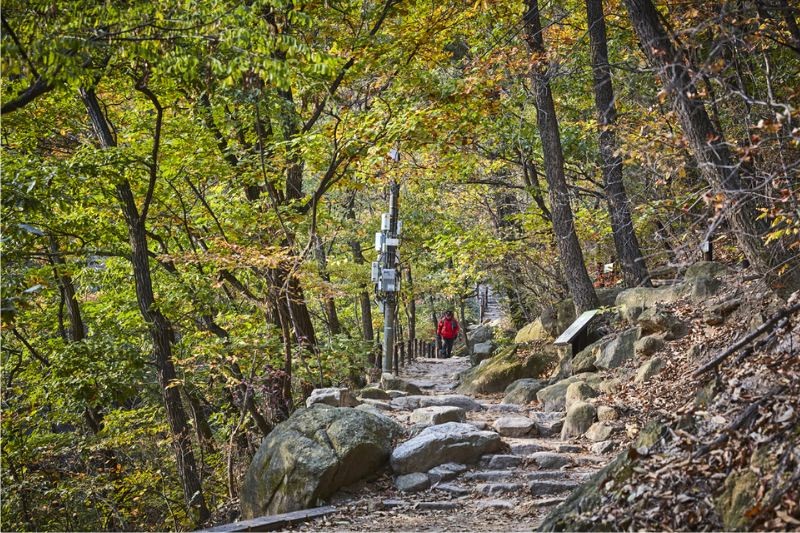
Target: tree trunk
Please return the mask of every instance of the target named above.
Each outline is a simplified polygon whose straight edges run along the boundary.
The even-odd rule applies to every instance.
[[[600,305],[594,289],[585,267],[582,251],[576,234],[564,169],[563,153],[560,140],[559,128],[549,82],[549,72],[537,0],[527,0],[528,10],[525,17],[525,39],[533,56],[534,64],[531,77],[535,93],[535,103],[537,114],[537,123],[544,155],[545,177],[548,183],[554,232],[561,262],[577,313],[596,308]]]
[[[329,329],[331,335],[336,335],[340,334],[342,330],[337,311],[335,300],[332,296],[326,296],[323,303]],[[327,270],[327,259],[323,241],[318,235],[314,235],[315,254],[317,259],[320,277],[325,281],[330,283],[330,276]]]
[[[633,287],[641,285],[650,286],[649,274],[635,233],[628,200],[623,181],[622,158],[617,154],[616,131],[616,113],[613,88],[608,61],[608,55],[605,22],[603,13],[602,0],[586,0],[587,16],[591,46],[591,56],[594,79],[594,93],[598,117],[599,139],[599,146],[602,163],[603,180],[617,256],[621,266],[626,286]]]
[[[151,277],[145,224],[146,220],[139,214],[129,182],[122,179],[115,188],[128,230],[137,301],[143,318],[148,325],[152,341],[158,378],[175,449],[177,467],[187,506],[196,512],[199,524],[205,522],[210,516],[204,498],[191,440],[191,435],[179,389],[172,384],[178,380],[172,360],[171,347],[174,337],[171,323],[158,309],[155,303]],[[81,95],[98,139],[103,148],[110,148],[117,145],[93,90],[82,90]]]
[[[712,123],[691,77],[689,69],[674,47],[659,18],[657,11],[650,0],[624,0],[634,28],[644,52],[668,90],[685,135],[697,159],[702,173],[715,192],[724,196],[727,204],[725,213],[741,249],[750,262],[763,274],[775,281],[778,268],[785,264],[789,257],[779,242],[767,247],[762,239],[768,229],[766,223],[757,219],[758,215],[753,195],[747,196],[742,189],[738,162],[734,161],[723,135]],[[781,280],[791,285],[796,280]],[[791,272],[796,278],[798,273]]]
[[[372,310],[372,301],[365,282],[359,295],[363,336],[365,341],[374,341],[374,336]],[[360,265],[366,262],[364,258],[360,242],[356,239],[350,239],[349,244],[354,262]],[[352,197],[348,206],[347,218],[355,222],[355,213],[353,204],[355,197]]]
[[[408,298],[408,301],[406,305],[406,311],[408,319],[408,339],[412,341],[416,339],[416,307],[415,296],[413,288],[413,280],[410,265],[404,271],[406,282]]]

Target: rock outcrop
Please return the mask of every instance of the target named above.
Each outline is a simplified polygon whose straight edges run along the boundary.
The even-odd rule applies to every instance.
[[[503,392],[512,382],[522,378],[540,378],[546,375],[559,360],[553,349],[545,348],[524,354],[518,354],[515,346],[502,351],[481,365],[470,370],[462,375],[461,383],[458,388],[458,392],[466,394]]]

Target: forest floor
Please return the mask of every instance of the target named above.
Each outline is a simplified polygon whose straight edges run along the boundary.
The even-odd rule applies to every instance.
[[[563,442],[556,436],[550,438],[503,438],[507,450],[497,455],[519,457],[519,464],[511,468],[502,469],[488,466],[492,456],[484,456],[483,460],[453,481],[442,482],[424,491],[413,493],[400,492],[395,488],[391,474],[387,473],[376,480],[356,484],[339,493],[330,504],[337,507],[336,513],[293,527],[296,531],[529,531],[536,528],[550,509],[565,499],[566,495],[533,497],[528,487],[533,480],[559,481],[581,483],[614,457],[590,454],[587,442]],[[447,359],[419,359],[404,369],[401,377],[419,386],[427,394],[436,395],[453,394],[457,373],[469,368],[469,360],[466,356]],[[481,427],[489,427],[498,417],[513,415],[528,416],[535,411],[532,407],[501,404],[502,394],[477,396],[476,400],[487,408],[478,412],[467,412],[467,421]],[[561,468],[540,469],[534,461],[527,460],[530,454],[541,451],[551,452],[568,463]],[[387,413],[406,427],[410,426],[410,411],[395,411]],[[518,462],[511,458],[509,464]]]

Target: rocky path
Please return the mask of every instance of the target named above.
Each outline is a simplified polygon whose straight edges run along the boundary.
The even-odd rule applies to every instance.
[[[493,453],[484,455],[478,463],[462,465],[457,460],[458,450],[453,447],[454,461],[425,472],[396,477],[388,473],[377,479],[352,486],[336,495],[331,503],[339,509],[334,514],[297,526],[301,531],[338,530],[363,531],[445,531],[530,530],[536,528],[550,509],[565,499],[569,492],[608,461],[608,457],[592,455],[582,444],[561,441],[558,434],[563,414],[538,412],[528,407],[501,403],[501,395],[473,397],[455,395],[456,374],[470,367],[467,358],[422,359],[405,368],[401,377],[423,389],[424,401],[420,402],[419,396],[409,397],[410,402],[394,399],[390,408],[382,401],[382,413],[390,416],[409,429],[411,435],[419,434],[425,425],[412,421],[413,408],[422,404],[455,405],[464,409],[467,423],[496,439],[495,432],[500,434],[501,441]],[[429,411],[445,413],[454,408],[434,407]],[[538,437],[523,436],[537,433]]]

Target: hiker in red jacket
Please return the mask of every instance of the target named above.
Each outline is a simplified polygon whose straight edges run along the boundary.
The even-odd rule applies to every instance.
[[[447,310],[444,316],[438,323],[437,333],[443,340],[443,344],[442,349],[444,358],[450,358],[452,355],[452,348],[459,331],[459,325],[453,314],[453,310]]]

